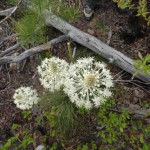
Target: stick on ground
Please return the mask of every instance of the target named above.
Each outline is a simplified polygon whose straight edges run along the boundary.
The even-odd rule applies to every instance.
[[[59,37],[52,40],[45,44],[40,45],[32,48],[25,51],[19,55],[18,56],[14,56],[0,57],[0,64],[6,64],[8,63],[19,62],[27,58],[28,57],[44,51],[50,48],[51,48],[52,45],[57,44],[63,41],[67,40],[67,36],[65,35],[63,35]]]

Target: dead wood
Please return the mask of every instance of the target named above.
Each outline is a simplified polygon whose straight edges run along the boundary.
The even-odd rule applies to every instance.
[[[6,20],[17,10],[18,6],[16,6],[12,8],[9,10],[8,16],[7,14],[6,17],[2,20],[0,21],[0,25],[1,24]],[[11,10],[11,11],[10,12],[10,10]]]
[[[88,48],[92,50],[106,59],[112,63],[118,66],[124,70],[132,74],[138,70],[132,65],[134,64],[132,59],[129,58],[120,52],[109,46],[104,43],[98,39],[86,33],[71,25],[57,16],[48,12],[46,12],[45,15],[45,20],[47,25],[52,26],[59,30],[65,34],[66,34],[73,40]],[[144,81],[145,82],[150,82],[150,76],[147,75],[143,73],[139,73],[136,77]]]
[[[16,8],[16,6],[13,7],[5,10],[1,10],[0,12],[0,16],[7,16],[13,12]]]
[[[57,44],[67,39],[67,36],[63,35],[59,37],[52,40],[45,44],[40,45],[32,48],[25,51],[19,55],[18,56],[14,56],[0,57],[0,64],[4,64],[8,63],[19,62],[25,59],[30,56],[34,55],[50,48],[51,48],[52,45]]]
[[[3,50],[0,54],[0,58],[1,57],[13,51],[19,47],[20,45],[21,44],[17,43],[16,44],[10,47],[4,51]]]

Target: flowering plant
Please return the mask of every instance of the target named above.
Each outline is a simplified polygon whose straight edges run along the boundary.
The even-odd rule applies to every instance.
[[[109,97],[112,95],[110,89],[113,85],[112,76],[111,77],[110,72],[107,68],[106,70],[106,65],[103,63],[97,62],[93,59],[95,58],[81,58],[74,64],[70,66],[69,73],[65,83],[65,87],[64,89],[65,93],[67,93],[70,98],[70,100],[74,103],[79,107],[83,107],[87,109],[89,109],[93,107],[98,107],[107,100],[105,99]]]
[[[64,137],[64,136],[69,134],[71,129],[72,130],[78,126],[77,125],[81,118],[77,116],[81,113],[77,108],[84,108],[87,110],[100,107],[112,93],[110,89],[113,85],[112,76],[110,75],[110,71],[106,68],[106,64],[99,62],[95,61],[94,58],[88,57],[90,58],[84,58],[78,59],[76,63],[70,65],[64,60],[55,57],[47,58],[42,61],[41,65],[37,67],[40,78],[40,81],[44,88],[47,89],[39,99],[37,92],[29,87],[21,87],[15,91],[14,97],[14,102],[18,108],[23,110],[32,108],[33,104],[37,104],[43,111],[43,113],[47,121],[46,123],[50,124],[52,131],[60,136]]]
[[[36,90],[31,88],[32,87],[21,87],[17,89],[16,90],[13,97],[14,101],[14,102],[18,108],[22,109],[23,110],[32,108],[33,104],[37,104],[39,100],[38,94],[37,94]]]
[[[112,95],[110,88],[114,86],[113,85],[112,77],[109,70],[107,69],[106,68],[106,64],[99,62],[95,61],[94,58],[83,58],[79,59],[76,63],[70,65],[64,60],[54,57],[50,58],[46,58],[46,59],[42,61],[42,63],[38,68],[38,72],[40,76],[40,81],[44,88],[49,90],[49,92],[64,91],[66,95],[67,94],[70,99],[71,102],[75,104],[79,107],[83,107],[87,109],[90,109],[94,107],[99,107],[103,103],[107,100],[106,99]],[[32,107],[32,105],[38,102],[38,97],[36,91],[28,87],[28,88],[21,87],[20,89],[17,89],[14,95],[14,99],[15,99],[14,103],[16,104],[18,108],[23,109],[28,109]]]
[[[49,59],[47,58],[45,59],[39,67],[38,65],[38,72],[40,76],[40,81],[44,88],[49,90],[50,92],[54,92],[55,90],[59,91],[63,85],[65,78],[66,75],[69,67],[69,64],[64,60],[54,57],[53,57]]]

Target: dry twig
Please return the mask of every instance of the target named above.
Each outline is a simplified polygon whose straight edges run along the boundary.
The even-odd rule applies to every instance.
[[[107,43],[109,46],[111,38],[112,37],[112,33],[111,26],[108,34],[108,38]]]
[[[0,54],[0,58],[1,57],[13,51],[21,45],[18,43],[16,43],[16,44],[10,47],[4,51],[3,50]]]
[[[0,16],[7,16],[11,14],[16,8],[16,6],[15,6],[13,7],[12,7],[8,9],[0,11]]]
[[[30,56],[34,55],[50,48],[51,48],[52,45],[56,44],[65,40],[68,38],[66,35],[63,35],[59,37],[52,40],[45,44],[40,45],[32,48],[25,51],[19,55],[17,56],[13,56],[1,57],[0,60],[0,64],[4,64],[16,62],[19,62],[25,59]]]
[[[18,5],[14,7],[13,8],[13,9],[4,19],[0,21],[0,25],[1,24],[6,20],[17,10],[18,6]]]

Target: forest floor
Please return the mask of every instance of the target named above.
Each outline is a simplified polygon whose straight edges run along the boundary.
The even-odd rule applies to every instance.
[[[76,22],[72,24],[83,31],[88,33],[94,36],[99,39],[105,43],[107,43],[108,39],[108,35],[111,31],[111,37],[109,45],[119,51],[123,53],[127,56],[133,59],[138,59],[138,52],[141,52],[142,55],[150,54],[150,29],[144,24],[141,25],[141,19],[132,14],[129,10],[122,12],[118,10],[112,1],[102,0],[102,2],[96,5],[94,17],[91,21],[87,21],[84,19],[82,9],[80,19]],[[8,138],[13,134],[11,129],[12,123],[21,124],[30,124],[27,120],[23,118],[21,111],[17,109],[12,99],[14,91],[21,86],[33,86],[40,91],[40,85],[38,79],[36,68],[39,63],[38,57],[32,57],[20,63],[18,69],[16,64],[4,65],[0,65],[0,144],[5,143]],[[115,97],[117,104],[118,108],[127,108],[133,110],[145,112],[150,111],[150,86],[136,79],[131,81],[131,75],[130,75],[121,69],[110,64],[109,63],[109,67],[114,77],[114,80],[118,80],[117,85],[115,89]],[[66,45],[64,42],[55,46],[51,51],[51,53],[62,58],[67,57],[67,52]],[[5,38],[12,34],[5,26],[1,25],[0,24],[0,41]],[[10,39],[0,44],[0,53],[15,43],[17,41]],[[85,52],[89,52],[92,56],[96,55],[87,49],[76,43],[77,47],[77,53],[81,56],[85,56]],[[8,7],[4,4],[0,2],[0,9],[2,10]],[[7,20],[6,23],[10,23]],[[1,20],[4,18],[0,18]]]

